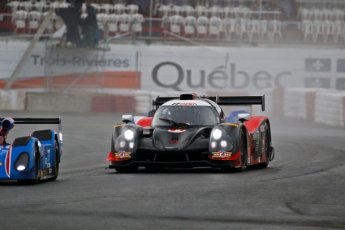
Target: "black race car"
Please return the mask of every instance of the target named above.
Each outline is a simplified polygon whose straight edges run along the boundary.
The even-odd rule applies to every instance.
[[[249,112],[241,110],[232,112],[226,118],[220,105],[250,105],[261,104],[263,112],[265,107],[265,96],[231,96],[199,97],[194,94],[183,94],[178,97],[158,97],[153,102],[153,108],[148,117],[143,117],[135,122],[132,115],[122,115],[124,124],[116,124],[113,130],[111,142],[111,150],[107,159],[110,163],[109,168],[113,168],[119,172],[135,172],[139,166],[179,168],[190,167],[216,167],[226,171],[242,171],[246,167],[267,167],[269,163],[274,157],[274,149],[271,145],[271,132],[269,119],[264,116],[252,116]]]

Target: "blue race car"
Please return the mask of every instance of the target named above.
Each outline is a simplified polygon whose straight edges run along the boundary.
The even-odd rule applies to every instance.
[[[59,172],[59,165],[62,152],[63,142],[61,128],[61,118],[8,118],[0,118],[1,123],[0,128],[0,180],[16,180],[20,184],[35,184],[44,179],[57,179]],[[14,139],[12,143],[7,143],[6,139],[9,132],[16,124],[58,124],[58,132],[50,129],[33,131],[29,136],[18,137]]]

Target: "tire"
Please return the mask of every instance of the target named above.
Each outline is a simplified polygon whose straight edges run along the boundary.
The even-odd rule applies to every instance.
[[[234,168],[231,166],[225,166],[221,167],[221,171],[226,173],[229,172],[242,172],[245,168],[245,154],[246,144],[243,131],[241,130],[240,134],[241,136],[241,141],[240,150],[241,156],[240,154],[241,160],[241,164],[239,168]]]
[[[133,173],[137,172],[138,168],[138,166],[125,166],[121,167],[115,167],[115,170],[119,173]]]
[[[241,157],[240,155],[241,159],[241,164],[239,168],[235,168],[233,169],[237,172],[242,172],[245,168],[246,167],[245,164],[245,158],[246,142],[244,136],[244,134],[242,130],[241,132],[241,144],[240,149]]]
[[[39,152],[36,146],[35,147],[35,165],[34,170],[35,174],[35,178],[30,180],[29,181],[30,184],[38,184],[40,181],[39,165],[40,160],[39,157]]]
[[[58,178],[59,172],[59,147],[57,142],[55,139],[55,144],[54,159],[55,163],[54,164],[53,170],[54,178],[53,176],[52,180],[56,180]]]

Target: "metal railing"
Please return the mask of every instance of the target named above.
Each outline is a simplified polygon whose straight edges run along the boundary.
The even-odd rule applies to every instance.
[[[325,40],[321,37],[330,37],[336,35],[323,36],[319,30],[320,39],[305,39],[305,32],[303,26],[303,21],[291,21],[269,20],[261,16],[269,13],[256,12],[252,12],[256,19],[242,18],[220,18],[220,23],[212,26],[220,31],[218,36],[212,36],[209,32],[211,24],[209,22],[203,25],[198,25],[197,19],[192,27],[195,32],[187,35],[185,29],[187,24],[186,17],[181,17],[180,22],[173,22],[171,16],[154,18],[147,18],[140,24],[141,28],[140,31],[132,31],[133,21],[128,25],[129,30],[120,32],[119,27],[120,21],[116,21],[117,27],[116,31],[110,31],[110,21],[102,25],[104,43],[113,42],[143,41],[152,42],[156,41],[161,42],[186,42],[192,45],[199,43],[207,44],[208,43],[228,44],[235,43],[277,43],[282,44],[287,43],[331,45],[339,46],[343,47],[345,40],[345,24],[343,20],[340,28],[341,32],[338,38]],[[11,14],[6,14],[2,13],[0,16],[0,38],[18,38],[34,36],[43,18],[39,21],[35,28],[30,27],[30,18],[20,19],[19,23]],[[57,24],[61,25],[61,19],[53,18],[48,27],[41,36],[51,37],[58,28]],[[199,26],[203,26],[206,33],[201,34],[197,32]],[[269,12],[273,15],[279,15],[278,12]],[[178,28],[178,30],[174,30],[173,27]]]

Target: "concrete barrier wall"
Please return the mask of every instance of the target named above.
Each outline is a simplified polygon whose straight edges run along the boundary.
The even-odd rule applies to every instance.
[[[345,93],[323,92],[319,92],[316,94],[315,105],[315,122],[317,123],[326,124],[332,126],[339,126],[344,127],[344,108]]]
[[[25,110],[26,108],[26,92],[18,91],[8,91],[0,90],[0,109],[3,110],[8,110],[6,111],[14,110],[18,111]]]
[[[26,109],[30,111],[77,111],[86,112],[91,111],[91,103],[92,95],[67,94],[50,92],[27,92],[27,102]]]
[[[180,92],[167,92],[163,93],[144,91],[137,91],[129,95],[99,94],[68,94],[49,92],[36,92],[4,91],[0,91],[0,110],[35,111],[58,111],[101,112],[117,112],[128,113],[136,115],[146,115],[152,107],[152,101],[159,96],[179,96]],[[265,94],[266,102],[266,111],[262,114],[260,106],[253,106],[252,114],[272,116],[280,115],[289,118],[296,118],[327,125],[345,127],[345,92],[315,88],[279,88],[275,89],[266,89],[259,93],[254,94],[259,95]],[[204,93],[196,92],[200,95],[218,95],[213,92],[208,92]]]

